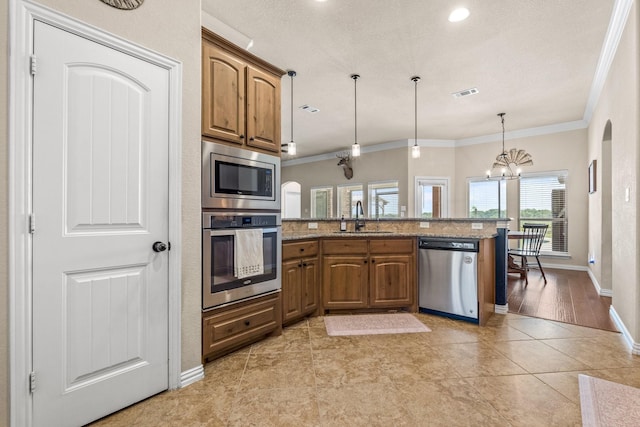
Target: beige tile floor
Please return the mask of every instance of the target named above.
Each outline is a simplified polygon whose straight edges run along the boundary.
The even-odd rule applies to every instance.
[[[493,316],[486,327],[429,315],[415,314],[433,331],[427,333],[341,337],[327,337],[322,318],[312,318],[285,329],[282,336],[268,339],[205,365],[205,379],[180,390],[165,392],[99,421],[93,426],[463,426],[580,426],[581,420],[577,374],[582,373],[640,388],[640,356],[631,355],[620,334],[512,314]]]

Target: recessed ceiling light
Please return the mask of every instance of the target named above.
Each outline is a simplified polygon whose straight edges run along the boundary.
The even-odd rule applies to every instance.
[[[459,22],[464,20],[470,15],[470,11],[466,8],[461,7],[463,8],[458,8],[452,11],[448,19],[451,22]]]

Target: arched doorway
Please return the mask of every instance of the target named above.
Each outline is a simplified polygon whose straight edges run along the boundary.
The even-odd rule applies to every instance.
[[[298,182],[290,181],[282,184],[281,189],[281,214],[282,218],[301,218],[301,186]]]
[[[601,236],[601,284],[602,294],[608,296],[612,296],[612,217],[612,126],[611,121],[607,121],[603,134],[601,149]]]

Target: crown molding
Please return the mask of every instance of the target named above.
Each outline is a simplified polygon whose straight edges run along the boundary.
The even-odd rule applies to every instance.
[[[608,73],[614,58],[634,0],[616,0],[613,9],[608,29],[605,38],[588,98],[583,118],[586,123],[590,123],[600,95],[604,87]]]
[[[531,128],[505,132],[505,141],[509,140],[559,133],[576,130],[585,129],[588,127],[588,123],[583,120],[578,120],[576,121],[559,123],[555,124]],[[459,147],[482,144],[489,143],[502,140],[502,132],[493,134],[456,140],[455,146]]]

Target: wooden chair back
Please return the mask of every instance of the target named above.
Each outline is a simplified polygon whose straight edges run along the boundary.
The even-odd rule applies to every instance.
[[[523,226],[523,233],[522,246],[520,250],[521,252],[525,252],[529,255],[534,256],[538,256],[548,228],[548,224],[533,224],[525,223]]]

